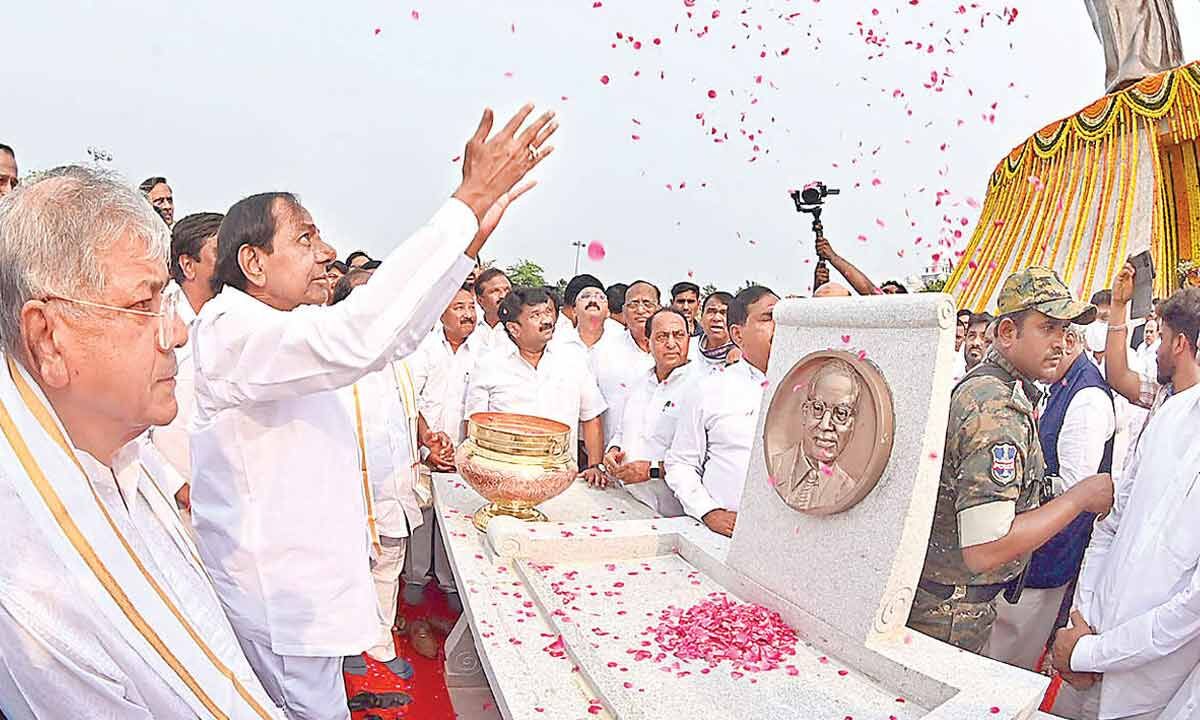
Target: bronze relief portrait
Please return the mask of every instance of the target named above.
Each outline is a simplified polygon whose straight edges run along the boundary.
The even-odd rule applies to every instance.
[[[844,351],[828,350],[811,353],[796,363],[779,384],[769,406],[764,428],[764,447],[769,475],[778,495],[792,509],[814,515],[830,515],[848,510],[868,495],[880,479],[890,457],[894,435],[894,411],[891,390],[877,367],[865,358]]]

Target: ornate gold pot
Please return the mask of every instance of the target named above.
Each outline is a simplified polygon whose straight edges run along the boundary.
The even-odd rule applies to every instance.
[[[535,505],[562,493],[577,477],[577,465],[569,446],[570,428],[564,424],[543,418],[518,414],[485,412],[473,414],[468,422],[468,437],[456,451],[455,458],[458,471],[470,486],[490,502],[475,512],[473,522],[477,529],[484,532],[490,519],[497,515],[506,515],[525,521],[545,521],[546,517]]]

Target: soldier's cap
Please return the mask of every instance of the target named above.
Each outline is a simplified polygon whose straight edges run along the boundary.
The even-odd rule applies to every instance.
[[[1065,284],[1052,269],[1041,266],[1032,266],[1009,275],[997,298],[997,319],[1024,310],[1035,310],[1055,319],[1085,325],[1093,322],[1097,313],[1096,306],[1075,299]]]

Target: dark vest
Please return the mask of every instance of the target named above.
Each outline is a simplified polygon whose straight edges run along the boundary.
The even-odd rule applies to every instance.
[[[1096,514],[1082,513],[1044,545],[1033,553],[1026,575],[1026,587],[1043,589],[1061,587],[1075,578],[1080,569],[1084,553],[1089,542]],[[1085,355],[1081,354],[1063,378],[1050,389],[1049,397],[1039,423],[1040,438],[1046,465],[1046,474],[1057,476],[1059,472],[1059,460],[1057,454],[1057,442],[1067,410],[1076,393],[1086,388],[1096,387],[1101,389],[1112,399],[1112,392],[1099,370]],[[1099,473],[1111,472],[1114,439],[1110,437],[1105,445]]]

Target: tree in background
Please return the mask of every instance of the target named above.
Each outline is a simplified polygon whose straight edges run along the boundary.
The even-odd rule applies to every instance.
[[[936,278],[927,281],[921,291],[922,292],[942,292],[945,290],[947,279],[945,278]]]
[[[521,259],[504,270],[513,286],[541,287],[547,285],[544,276],[544,269],[539,265],[527,259]]]
[[[701,299],[703,299],[718,291],[718,287],[711,283],[706,283],[701,289]]]

